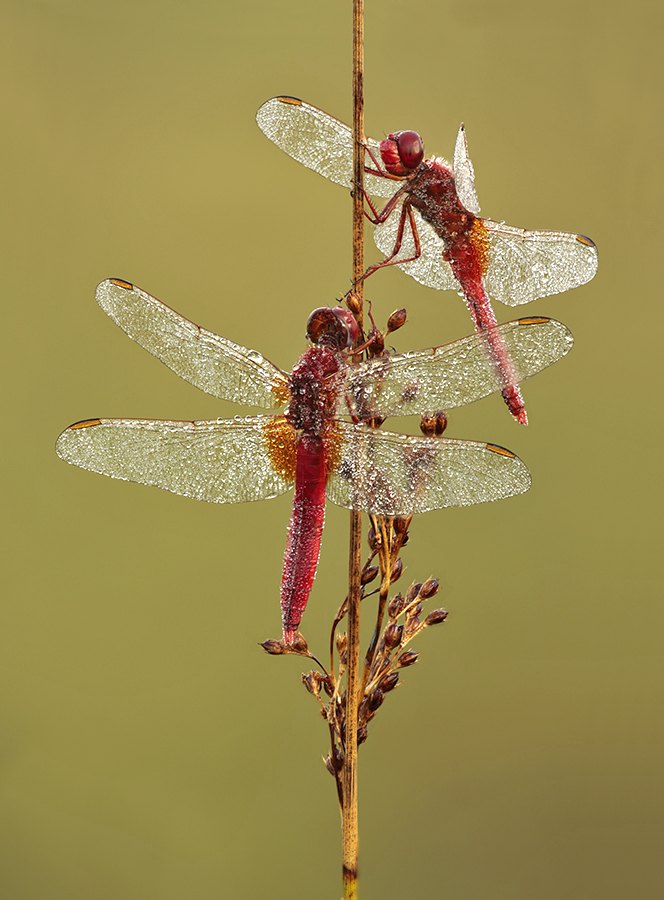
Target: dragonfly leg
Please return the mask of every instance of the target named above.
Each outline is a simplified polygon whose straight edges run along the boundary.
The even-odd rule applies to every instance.
[[[391,253],[382,262],[369,267],[358,282],[367,278],[379,269],[389,266],[398,265],[418,259],[421,255],[421,245],[418,232],[410,202],[407,199],[403,204],[395,244]],[[396,258],[402,246],[404,230],[406,222],[407,217],[415,246],[415,251],[413,256],[399,259]]]

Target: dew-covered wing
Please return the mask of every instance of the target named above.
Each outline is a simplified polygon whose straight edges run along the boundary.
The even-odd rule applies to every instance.
[[[130,419],[94,419],[76,423],[61,433],[56,444],[56,451],[63,460],[89,470],[120,479],[158,487],[193,499],[222,503],[244,502],[271,498],[286,492],[293,485],[295,469],[295,437],[292,428],[282,416],[258,416],[197,422]]]
[[[522,230],[484,219],[488,243],[488,258],[485,279],[486,290],[491,297],[509,306],[524,304],[539,298],[568,290],[584,284],[592,279],[597,271],[598,257],[596,245],[588,238],[582,235],[567,232]]]
[[[258,126],[269,139],[290,156],[302,164],[334,182],[350,189],[353,184],[353,138],[351,128],[319,109],[292,97],[282,96],[273,98],[259,108],[256,118]],[[393,180],[365,174],[364,186],[367,193],[386,198],[392,197],[400,184]],[[376,140],[366,139],[365,143],[370,148],[376,159],[380,162],[380,145]],[[369,156],[364,162],[368,166],[374,166]]]
[[[205,392],[224,400],[271,409],[281,406],[288,400],[287,376],[262,355],[198,326],[138,287],[119,279],[108,279],[97,285],[96,296],[99,305],[129,336],[181,377]]]
[[[441,290],[459,290],[459,284],[453,274],[450,266],[443,257],[444,243],[429,224],[425,222],[416,210],[411,208],[420,241],[421,254],[417,259],[397,264],[404,272],[422,284]],[[374,230],[374,240],[379,250],[386,256],[391,255],[396,245],[402,209],[402,201],[398,201],[394,210],[384,223],[377,225]],[[415,245],[408,219],[405,220],[402,242],[397,259],[406,259],[415,255]]]
[[[453,171],[456,191],[460,201],[467,210],[476,215],[480,214],[480,208],[474,183],[474,170],[468,152],[464,126],[462,122],[456,140],[453,161]]]
[[[491,360],[490,332],[475,334],[442,346],[372,360],[348,367],[345,388],[349,409],[359,419],[418,414],[461,406],[503,389],[504,379]],[[521,382],[562,358],[573,347],[573,335],[561,322],[543,317],[530,317],[509,322],[490,330],[500,335],[511,360],[515,383]]]
[[[340,506],[385,515],[408,515],[451,506],[462,506],[496,500],[525,492],[531,485],[530,473],[524,463],[509,451],[495,445],[469,441],[407,436],[340,422],[339,431],[342,436],[337,462],[327,482],[327,497]]]

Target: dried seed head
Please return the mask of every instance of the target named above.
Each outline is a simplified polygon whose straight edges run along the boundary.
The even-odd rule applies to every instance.
[[[375,552],[380,544],[380,537],[375,530],[373,526],[371,526],[368,532],[367,539],[368,544],[372,552]]]
[[[346,631],[342,633],[338,633],[336,637],[336,645],[338,654],[340,658],[345,654],[347,646],[347,636]]]
[[[377,566],[367,566],[363,571],[361,575],[361,584],[364,585],[368,584],[374,580],[377,576],[379,570]]]
[[[438,624],[445,621],[448,615],[448,611],[441,609],[437,609],[430,612],[427,616],[424,623],[426,626]]]
[[[258,644],[269,654],[272,655],[280,655],[285,654],[286,650],[282,641],[272,640],[272,639]]]
[[[390,619],[395,619],[399,616],[405,605],[405,601],[401,593],[397,593],[390,601],[388,605],[388,615]]]
[[[352,312],[356,315],[361,311],[362,307],[361,301],[356,293],[351,290],[346,296],[345,300],[348,307]]]
[[[398,662],[401,667],[406,667],[412,665],[417,661],[419,654],[413,651],[406,651],[399,656]]]
[[[366,726],[359,726],[357,734],[357,745],[359,746],[365,742],[368,736],[368,730]]]
[[[290,647],[294,652],[302,654],[308,654],[308,645],[306,640],[300,632],[298,631],[293,639],[290,643]]]
[[[409,603],[415,600],[419,593],[422,586],[421,583],[413,583],[408,587],[406,594],[406,602]]]
[[[376,689],[370,693],[367,699],[368,706],[371,711],[375,712],[382,704],[384,700],[384,695],[381,689]]]
[[[387,626],[384,633],[384,640],[386,649],[389,651],[400,644],[403,633],[403,626],[395,622]]]
[[[399,680],[399,676],[398,672],[393,672],[383,678],[377,687],[382,691],[383,694],[387,693],[392,690],[397,686]]]
[[[396,534],[402,535],[407,533],[410,522],[410,517],[406,518],[407,517],[398,516],[393,519],[392,526]]]
[[[399,580],[403,572],[403,564],[401,558],[397,558],[396,562],[392,568],[390,579],[391,583],[394,583]]]
[[[420,590],[420,598],[424,600],[431,598],[439,591],[439,581],[435,578],[429,578],[422,586]]]
[[[332,697],[334,693],[334,683],[332,677],[328,675],[322,682],[323,688],[328,697]]]
[[[386,334],[388,334],[399,329],[405,324],[407,316],[406,309],[400,309],[393,312],[388,319],[387,326],[387,330]]]
[[[302,682],[310,693],[316,696],[319,695],[323,678],[320,673],[312,670],[305,675],[302,675]]]
[[[375,357],[381,355],[384,350],[384,339],[382,333],[373,329],[369,336],[369,340],[371,341],[369,348],[368,348],[370,356]]]
[[[421,414],[420,429],[423,435],[427,437],[433,437],[435,434],[435,416],[431,414]]]
[[[339,747],[334,747],[334,758],[333,762],[336,767],[337,771],[341,771],[343,767],[344,759],[344,754],[343,750]]]

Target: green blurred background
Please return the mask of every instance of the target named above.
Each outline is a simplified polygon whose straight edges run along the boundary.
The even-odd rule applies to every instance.
[[[53,452],[55,437],[70,422],[99,415],[195,419],[245,412],[194,390],[133,343],[96,307],[93,288],[105,276],[128,278],[196,322],[249,346],[288,370],[303,350],[306,315],[346,291],[350,272],[350,201],[342,189],[303,169],[269,143],[254,124],[255,109],[275,93],[295,94],[348,122],[350,118],[350,3],[115,0],[5,0],[0,14],[2,122],[2,441],[4,492],[1,644],[0,897],[15,900],[337,897],[340,893],[339,819],[333,783],[320,762],[328,741],[314,701],[299,684],[300,660],[264,656],[256,641],[279,636],[278,587],[291,497],[237,507],[207,505],[69,468]],[[403,583],[437,574],[449,623],[418,640],[421,660],[376,718],[360,757],[361,893],[363,900],[400,896],[537,899],[664,897],[662,740],[663,598],[658,576],[661,552],[662,162],[662,4],[653,2],[407,2],[366,0],[366,133],[375,137],[400,128],[417,128],[431,153],[450,157],[459,121],[465,121],[483,213],[514,226],[582,231],[600,247],[600,274],[586,287],[496,315],[551,314],[571,327],[577,343],[569,358],[524,385],[530,428],[516,427],[496,396],[452,414],[449,434],[507,445],[527,462],[534,479],[528,495],[483,507],[432,513],[414,522]],[[410,323],[394,337],[399,351],[427,346],[469,334],[471,322],[459,297],[421,287],[396,269],[372,278],[368,290],[380,323],[395,307],[408,307]],[[319,573],[303,625],[312,649],[323,654],[331,618],[345,591],[348,515],[329,508]]]

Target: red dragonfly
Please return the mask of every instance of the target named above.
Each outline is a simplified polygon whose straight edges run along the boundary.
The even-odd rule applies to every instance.
[[[341,308],[316,310],[309,319],[308,334],[313,343],[288,375],[259,354],[199,327],[141,289],[117,278],[100,283],[95,296],[106,313],[131,337],[188,382],[218,398],[269,409],[288,404],[286,413],[192,422],[139,419],[90,419],[73,424],[58,437],[55,451],[67,462],[116,478],[155,486],[195,499],[223,503],[268,499],[295,487],[281,586],[283,636],[291,644],[295,636],[313,583],[319,555],[326,497],[341,506],[389,516],[412,514],[443,507],[467,505],[515,495],[528,490],[531,478],[525,465],[511,452],[493,444],[431,437],[414,437],[371,429],[362,420],[421,413],[466,404],[500,389],[500,380],[486,358],[483,336],[477,334],[444,346],[349,365],[347,352],[358,329],[351,313]],[[529,317],[498,327],[522,380],[566,355],[574,339],[565,326],[551,319]],[[346,411],[351,422],[339,418]]]
[[[397,265],[421,283],[439,289],[456,289],[463,297],[471,313],[476,329],[487,333],[487,350],[501,375],[503,396],[512,415],[522,424],[527,424],[527,416],[512,365],[500,333],[494,330],[496,323],[490,297],[512,307],[589,282],[597,270],[597,250],[595,244],[583,235],[552,231],[527,231],[479,217],[480,210],[474,185],[474,173],[462,124],[458,132],[452,167],[442,157],[425,159],[422,138],[414,131],[396,132],[380,143],[368,138],[364,144],[372,164],[366,166],[365,195],[371,209],[370,219],[376,226],[373,238],[386,259],[368,269],[364,277],[385,266]],[[352,188],[353,136],[350,128],[326,113],[293,97],[277,97],[266,102],[257,113],[258,126],[274,143],[299,162],[339,184]],[[381,211],[376,211],[368,195],[389,199]]]

